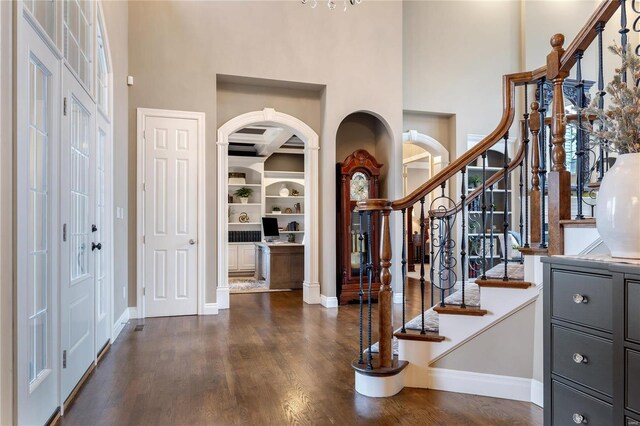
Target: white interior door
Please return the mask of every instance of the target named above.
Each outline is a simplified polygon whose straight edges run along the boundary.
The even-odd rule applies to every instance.
[[[61,169],[65,171],[61,176],[61,220],[63,224],[63,239],[61,251],[61,346],[63,357],[61,381],[62,399],[66,399],[83,375],[95,360],[95,262],[96,254],[102,251],[96,246],[95,217],[95,135],[95,104],[69,70],[65,67],[63,73],[63,92],[67,111],[62,121],[62,142],[60,159]]]
[[[57,160],[60,141],[59,126],[60,66],[58,60],[30,26],[24,25],[17,57],[18,94],[17,99],[17,178],[17,234],[17,356],[16,360],[17,412],[17,424],[45,424],[59,406],[58,382],[59,373],[58,320],[58,266],[57,247],[59,239],[58,228],[58,165]]]
[[[197,237],[198,233],[197,194],[198,123],[195,119],[146,116],[144,125],[144,267],[144,315],[148,317],[186,315],[197,314],[198,299],[197,288]]]
[[[111,231],[112,226],[111,213],[111,170],[109,156],[112,140],[110,124],[100,111],[97,115],[97,124],[94,173],[95,177],[95,230],[93,238],[97,245],[94,251],[95,267],[95,310],[96,332],[96,350],[98,354],[111,338],[110,324],[111,300],[111,278],[110,273],[112,269],[111,258]]]

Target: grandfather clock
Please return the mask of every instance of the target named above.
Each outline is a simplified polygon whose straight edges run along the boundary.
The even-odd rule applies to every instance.
[[[380,171],[383,165],[377,162],[375,158],[365,150],[357,150],[346,158],[343,162],[337,164],[337,287],[339,304],[343,304],[359,300],[360,274],[360,216],[356,210],[356,202],[379,197],[379,183]],[[371,235],[369,235],[368,215],[365,211],[362,216],[363,250],[366,263],[368,255],[367,249],[369,237],[371,239],[373,260],[372,298],[377,299],[379,287],[379,271],[380,267],[379,254],[379,215],[375,212],[371,217]],[[363,284],[365,295],[368,289],[368,281],[367,272],[363,269]]]

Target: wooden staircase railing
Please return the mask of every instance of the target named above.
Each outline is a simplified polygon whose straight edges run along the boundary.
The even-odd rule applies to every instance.
[[[496,128],[481,141],[411,193],[397,200],[373,199],[357,202],[357,209],[363,214],[380,216],[382,225],[380,254],[381,284],[378,299],[379,331],[379,355],[373,362],[371,338],[367,346],[367,360],[360,354],[354,365],[357,371],[392,373],[393,364],[392,284],[391,269],[392,261],[390,225],[391,213],[401,211],[403,225],[401,266],[403,289],[406,282],[407,269],[406,248],[406,213],[411,209],[420,209],[421,254],[429,252],[429,279],[433,295],[436,288],[440,291],[440,308],[446,306],[446,294],[454,292],[459,269],[463,302],[457,310],[467,309],[465,290],[468,284],[471,246],[467,240],[467,217],[469,206],[481,203],[480,217],[482,222],[480,267],[482,274],[475,283],[500,284],[522,288],[529,284],[509,278],[508,264],[517,260],[509,257],[510,236],[517,225],[524,246],[547,247],[548,254],[562,254],[564,246],[562,224],[571,218],[571,174],[566,166],[565,135],[567,126],[563,90],[565,80],[575,66],[578,71],[578,85],[582,98],[584,91],[581,74],[581,60],[584,52],[598,37],[599,61],[602,69],[602,32],[606,24],[625,0],[608,0],[601,3],[569,46],[564,49],[564,35],[557,34],[550,38],[551,49],[545,65],[535,70],[504,75],[502,79],[502,116]],[[520,124],[521,144],[510,160],[508,149],[508,134],[514,122],[517,88],[523,88],[525,113]],[[426,271],[424,254],[420,260],[422,325],[419,335],[412,334],[410,338],[437,341],[424,327]],[[504,144],[503,164],[500,170],[486,177],[487,153],[501,140]],[[469,166],[478,161],[482,162],[483,186],[470,190],[465,179]],[[494,265],[494,220],[495,215],[502,215],[501,264]],[[519,186],[520,218],[516,224],[508,208],[512,200],[511,187]],[[453,191],[451,186],[457,176],[461,177],[459,203],[448,195]],[[500,278],[488,278],[489,266],[504,266],[504,275]],[[550,157],[547,163],[547,106],[550,107]],[[528,99],[529,87],[537,87],[537,95],[529,113]],[[545,82],[551,82],[552,105],[545,104]],[[503,211],[498,212],[495,208],[495,196],[502,197]],[[626,40],[626,16],[621,24],[622,41]],[[598,89],[601,93],[604,86],[602,72],[598,79]],[[368,335],[371,336],[371,306],[369,301]],[[364,259],[360,271],[372,268]],[[361,317],[360,347],[363,347],[363,330]],[[396,335],[400,338],[406,333],[404,325]],[[586,148],[580,145],[579,154],[583,155]],[[362,281],[361,296],[367,283]],[[456,218],[459,213],[461,218],[459,227]],[[519,170],[519,184],[515,179]],[[486,256],[488,242],[490,256]],[[360,297],[361,311],[364,299]],[[533,173],[529,177],[529,164]],[[403,323],[405,309],[403,301]],[[427,225],[430,231],[427,239]],[[580,143],[584,135],[580,133]]]

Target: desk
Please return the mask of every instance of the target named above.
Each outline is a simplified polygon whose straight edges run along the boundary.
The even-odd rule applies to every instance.
[[[286,243],[277,244],[273,243],[255,242],[256,264],[255,279],[265,279],[270,289],[297,289],[302,287],[304,276],[304,244]]]

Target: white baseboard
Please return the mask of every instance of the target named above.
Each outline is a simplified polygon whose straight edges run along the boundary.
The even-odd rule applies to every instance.
[[[320,304],[326,308],[337,308],[338,306],[338,301],[337,297],[328,297],[324,295],[320,295]]]
[[[202,314],[203,315],[217,315],[219,312],[218,304],[216,303],[205,303],[204,306],[204,310]]]
[[[429,388],[431,389],[486,396],[522,401],[531,402],[532,392],[532,380],[523,378],[454,370],[437,368],[431,368],[429,371]]]
[[[319,282],[315,283],[304,281],[303,284],[303,301],[308,304],[321,304],[320,286]]]
[[[130,314],[129,309],[125,309],[122,314],[113,325],[112,336],[112,340],[111,338],[112,343],[116,341],[117,338],[130,318]]]
[[[216,297],[217,303],[217,308],[220,310],[225,309],[229,309],[230,303],[230,298],[229,287],[218,287],[216,292],[217,298]]]
[[[531,393],[530,400],[533,404],[537,405],[542,408],[544,404],[544,388],[543,383],[537,380],[531,379]]]
[[[396,304],[402,304],[404,298],[403,293],[395,292],[393,294],[393,303]]]
[[[129,307],[128,309],[129,315],[129,319],[138,319],[139,317],[136,307]]]

